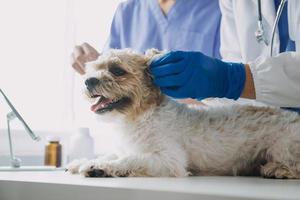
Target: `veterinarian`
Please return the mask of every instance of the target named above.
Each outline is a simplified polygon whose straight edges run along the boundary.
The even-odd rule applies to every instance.
[[[111,26],[109,38],[104,50],[112,48],[118,49],[125,48],[130,48],[143,53],[150,48],[155,48],[159,50],[173,50],[196,51],[200,51],[210,56],[220,58],[219,47],[220,49],[220,28],[221,12],[219,6],[218,0],[164,0],[128,0],[119,4],[115,14]],[[72,59],[72,67],[81,74],[84,74],[84,66],[86,62],[97,59],[100,53],[86,43],[80,46],[76,46],[73,52]]]
[[[252,0],[247,1],[233,0],[220,0],[220,6],[222,14],[221,27],[221,46],[220,50],[223,61],[205,55],[199,52],[186,52],[180,51],[168,53],[154,60],[151,65],[151,69],[155,82],[165,94],[177,98],[184,98],[188,97],[202,99],[213,97],[236,99],[242,97],[250,99],[255,99],[266,104],[283,107],[291,107],[296,110],[300,111],[300,25],[300,1],[294,0],[289,0],[285,3],[278,0],[266,0],[262,1]],[[282,2],[282,13],[278,16],[279,21],[274,33],[274,39],[272,51],[272,56],[270,56],[272,39],[272,28],[274,24],[276,13]]]

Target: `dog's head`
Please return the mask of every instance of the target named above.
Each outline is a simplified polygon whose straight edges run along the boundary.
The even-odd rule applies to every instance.
[[[98,60],[87,64],[85,83],[86,87],[86,91],[85,92],[88,98],[93,104],[90,109],[97,114],[101,115],[112,114],[123,114],[128,118],[133,119],[151,107],[159,105],[161,102],[163,97],[158,87],[153,84],[151,75],[149,72],[148,64],[153,56],[158,54],[159,52],[154,50],[150,50],[145,55],[139,54],[127,49],[123,50],[112,50],[107,53],[100,56]]]

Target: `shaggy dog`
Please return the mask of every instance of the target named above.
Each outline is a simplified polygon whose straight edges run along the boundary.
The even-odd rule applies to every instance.
[[[170,176],[181,177],[191,175],[229,175],[240,176],[257,175],[270,178],[300,178],[300,118],[298,114],[276,108],[234,105],[222,107],[205,107],[197,109],[192,109],[171,99],[160,92],[159,88],[153,85],[148,66],[150,61],[157,52],[153,49],[144,55],[138,54],[128,50],[112,50],[87,66],[86,89],[86,96],[95,103],[90,108],[99,117],[114,120],[120,128],[119,134],[125,147],[123,152],[118,155],[111,155],[100,157],[94,160],[78,160],[69,164],[67,168],[71,173],[80,173],[88,177],[113,177],[136,176],[148,176],[155,177]]]

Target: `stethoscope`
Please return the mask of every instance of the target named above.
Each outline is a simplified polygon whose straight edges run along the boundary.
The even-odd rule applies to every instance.
[[[256,32],[255,30],[255,36],[258,43],[263,43],[267,46],[269,46],[269,42],[265,35],[264,28],[262,21],[261,1],[262,0],[257,0],[258,4],[258,28]],[[271,35],[270,54],[271,58],[273,54],[273,46],[275,34],[276,28],[278,26],[278,22],[283,10],[285,4],[287,0],[281,0],[280,4],[276,13],[276,15],[272,30]]]

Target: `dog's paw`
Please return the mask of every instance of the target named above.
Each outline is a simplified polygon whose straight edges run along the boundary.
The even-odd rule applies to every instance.
[[[272,162],[270,162],[262,166],[260,171],[262,176],[265,178],[285,179],[293,179],[297,178],[297,177],[293,170],[285,165],[280,163]]]
[[[92,160],[83,165],[79,168],[79,173],[85,176],[86,177],[126,177],[130,175],[130,171],[123,168],[116,162],[106,162],[100,163],[96,161],[98,160]]]
[[[77,159],[75,160],[74,160],[68,164],[67,165],[65,171],[67,171],[71,173],[71,174],[75,174],[79,173],[79,170],[80,166],[89,161],[86,159]]]

